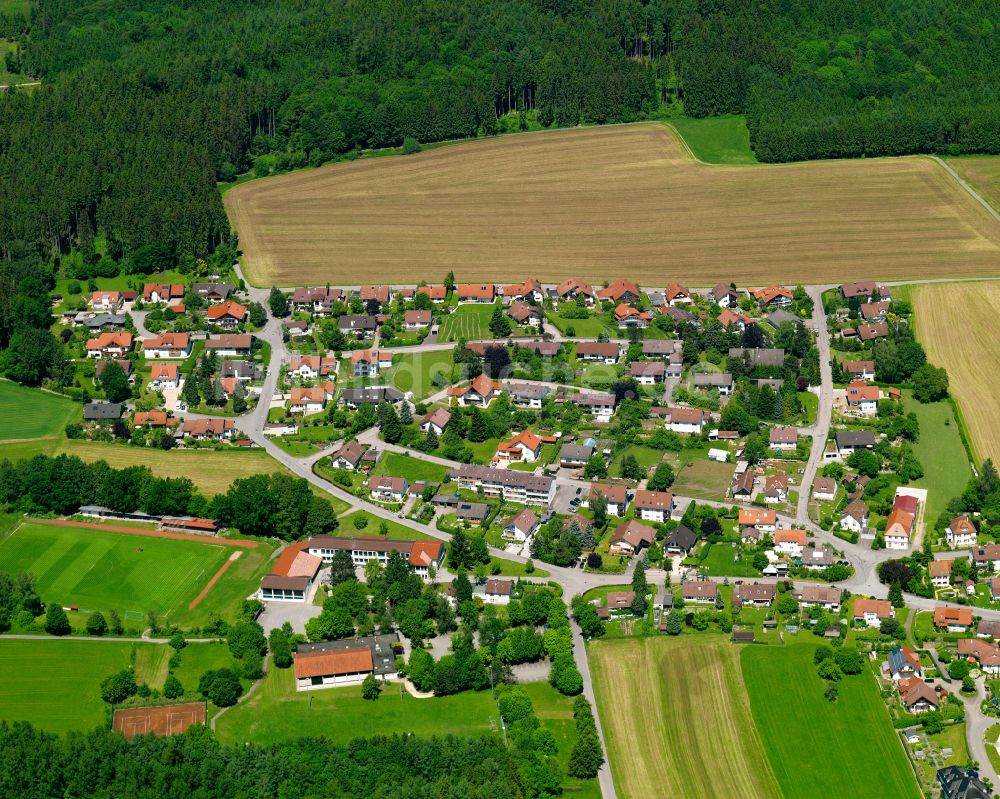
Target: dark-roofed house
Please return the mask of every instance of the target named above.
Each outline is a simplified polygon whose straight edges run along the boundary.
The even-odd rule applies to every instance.
[[[875,434],[870,430],[849,430],[845,431],[839,431],[834,435],[839,456],[842,458],[848,457],[856,451],[861,449],[874,450],[876,443]]]
[[[469,502],[459,500],[455,507],[457,519],[462,520],[480,523],[486,519],[489,513],[489,505],[485,503]]]
[[[729,373],[700,373],[694,375],[694,388],[704,390],[717,389],[721,395],[728,395],[732,389],[733,383],[733,376]]]
[[[671,492],[636,490],[633,501],[635,509],[641,520],[662,523],[670,519],[673,509],[673,497]]]
[[[481,488],[486,496],[500,497],[519,504],[549,506],[555,494],[555,482],[551,477],[505,469],[495,469],[483,466],[463,465],[449,471],[449,476],[457,480],[459,488],[477,491]]]
[[[83,416],[84,421],[90,421],[94,422],[109,421],[120,419],[122,414],[122,403],[116,403],[97,401],[86,403],[84,407]]]
[[[507,385],[505,390],[509,393],[512,404],[516,407],[538,409],[542,407],[544,401],[550,390],[548,386],[532,383],[523,383],[513,384]]]
[[[371,387],[344,388],[339,401],[349,408],[354,409],[365,403],[370,403],[376,405],[384,401],[394,405],[403,400],[404,396],[399,390],[391,386],[375,386]]]
[[[941,788],[941,799],[989,799],[991,793],[976,771],[955,766],[948,766],[937,771],[937,778]]]
[[[364,445],[356,441],[351,441],[344,445],[335,453],[331,457],[331,464],[336,468],[355,470],[360,466],[361,460],[367,449]]]
[[[483,587],[482,598],[486,604],[499,605],[507,605],[511,600],[514,588],[514,583],[512,580],[499,578],[489,578]]]
[[[697,542],[698,538],[694,532],[684,525],[680,525],[670,531],[664,541],[664,549],[669,554],[676,554],[689,555],[693,549]]]
[[[768,315],[768,320],[776,329],[786,322],[791,322],[795,324],[802,324],[802,319],[791,313],[783,309],[779,308]]]
[[[820,501],[834,501],[837,491],[837,481],[830,477],[819,476],[814,480],[812,493],[814,498]]]
[[[744,583],[734,586],[732,601],[734,610],[744,606],[759,607],[770,607],[776,595],[776,585],[772,583]]]
[[[742,501],[750,501],[754,490],[755,480],[755,475],[752,469],[749,468],[735,476],[732,490],[732,496],[735,500]]]
[[[625,515],[628,504],[628,494],[626,486],[620,484],[592,483],[590,492],[588,496],[588,504],[589,499],[598,495],[602,495],[606,498],[608,505],[607,511],[609,515],[621,517]]]
[[[730,284],[720,283],[714,286],[709,293],[709,296],[719,307],[726,308],[732,307],[738,304],[738,296],[736,291]]]
[[[651,545],[656,536],[656,531],[651,527],[634,520],[630,520],[619,525],[611,537],[608,550],[610,554],[633,555],[643,548]]]
[[[863,341],[869,341],[888,336],[889,332],[888,324],[885,322],[873,322],[858,325],[857,330],[858,337]]]
[[[614,342],[581,342],[576,345],[576,357],[581,360],[596,361],[612,364],[617,362],[619,357],[620,352],[619,345]]]
[[[741,359],[746,355],[749,359],[751,366],[784,366],[785,349],[779,348],[731,348],[728,354],[730,359]]]
[[[408,481],[404,478],[385,475],[373,475],[368,478],[366,485],[371,499],[386,502],[397,503],[401,502],[406,498],[409,487]]]
[[[901,698],[902,703],[910,714],[919,714],[933,711],[939,707],[940,699],[934,689],[922,680],[912,680],[907,682],[908,688]]]
[[[594,446],[587,444],[567,444],[563,445],[560,451],[560,467],[574,469],[583,467],[594,453]]]
[[[253,336],[249,334],[221,334],[207,338],[204,344],[205,349],[213,351],[221,356],[245,356],[251,353]]]
[[[840,292],[844,299],[863,298],[867,299],[874,296],[880,299],[890,299],[891,295],[888,287],[879,284],[874,281],[864,281],[866,282],[849,283],[840,285]]]

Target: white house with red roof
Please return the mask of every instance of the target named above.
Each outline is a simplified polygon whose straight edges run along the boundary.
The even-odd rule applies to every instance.
[[[528,430],[517,433],[511,440],[499,443],[496,457],[499,465],[508,465],[513,462],[525,462],[532,463],[538,460],[543,440],[537,435]]]
[[[354,350],[351,354],[353,375],[357,377],[377,377],[381,371],[392,367],[394,359],[393,353],[388,351],[372,349],[373,350]]]
[[[499,394],[502,388],[501,384],[491,379],[484,373],[476,377],[465,387],[450,387],[447,392],[449,396],[455,398],[459,405],[466,406],[472,405],[486,408]]]
[[[310,387],[292,387],[289,408],[289,412],[309,414],[321,412],[326,406],[327,402],[333,399],[334,393],[334,385],[330,380],[321,385]]]

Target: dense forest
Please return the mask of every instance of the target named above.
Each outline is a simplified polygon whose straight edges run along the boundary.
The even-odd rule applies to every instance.
[[[936,152],[1000,152],[1000,13],[994,0],[639,0],[287,0],[280,2],[246,0],[32,0],[29,18],[0,14],[0,35],[19,44],[6,59],[6,69],[41,81],[42,86],[0,94],[0,258],[0,351],[18,342],[26,355],[8,354],[0,369],[21,382],[59,381],[65,372],[59,346],[45,334],[46,318],[20,318],[15,306],[52,287],[52,262],[73,248],[91,266],[109,259],[128,272],[146,272],[174,264],[191,272],[197,259],[235,247],[216,184],[250,171],[259,176],[356,156],[367,150],[477,136],[530,127],[616,122],[682,113],[697,117],[729,113],[745,114],[755,155],[763,161]]]

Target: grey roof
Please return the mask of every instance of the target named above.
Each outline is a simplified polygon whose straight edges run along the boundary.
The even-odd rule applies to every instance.
[[[453,506],[457,506],[460,502],[460,498],[454,494],[446,494],[436,493],[431,500],[432,504],[444,506],[448,507]]]
[[[686,526],[680,525],[670,532],[667,537],[665,543],[667,547],[682,548],[680,549],[689,550],[694,546],[698,539],[696,534]]]
[[[464,519],[480,521],[486,518],[489,512],[489,507],[486,503],[466,502],[458,502],[456,514],[459,519]]]
[[[757,379],[753,381],[758,387],[767,386],[775,391],[780,391],[784,383],[784,379],[778,378],[769,378]]]
[[[91,317],[83,317],[77,316],[76,321],[87,328],[94,329],[98,329],[107,326],[124,326],[128,317],[124,314],[97,314]]]
[[[849,448],[874,448],[876,442],[874,433],[870,430],[853,431],[849,430],[847,431],[840,431],[835,434],[835,438],[838,449]]]
[[[729,349],[729,358],[742,358],[745,353],[749,354],[751,364],[755,366],[759,365],[770,366],[782,366],[784,363],[784,349],[780,348],[754,348],[748,349],[740,347]]]
[[[594,452],[594,447],[586,444],[564,444],[560,451],[560,459],[572,461],[587,461]]]
[[[991,795],[984,783],[980,780],[976,771],[969,769],[964,769],[957,766],[948,766],[937,771],[937,775],[942,791],[942,799],[988,799]]]
[[[85,420],[96,420],[119,419],[122,413],[122,403],[96,402],[91,402],[84,406],[84,411],[83,416]]]
[[[696,387],[705,386],[731,386],[733,381],[731,373],[702,373],[694,375],[694,384]]]
[[[460,479],[464,478],[528,489],[548,491],[552,483],[552,478],[523,472],[472,465],[463,465],[448,472],[449,477]]]
[[[659,291],[652,291],[647,293],[647,296],[652,306],[657,307],[663,306],[665,303],[665,298],[663,292]]]
[[[377,317],[370,315],[346,315],[340,317],[338,324],[340,330],[344,331],[355,330],[375,330],[377,327]]]
[[[778,309],[768,315],[768,319],[775,327],[779,327],[783,322],[792,322],[802,324],[802,319],[783,309]]]
[[[225,298],[231,294],[237,289],[234,285],[223,283],[204,282],[202,283],[194,283],[191,288],[194,293],[200,296],[216,295]]]
[[[403,399],[403,394],[392,386],[377,386],[376,387],[348,388],[343,390],[342,399],[347,404],[358,405],[367,402],[377,404],[383,400],[394,403]]]
[[[260,378],[261,368],[255,363],[243,360],[224,360],[220,368],[220,376],[224,378],[229,377],[252,379]]]
[[[549,391],[549,387],[538,384],[519,383],[521,384],[510,384],[505,388],[512,396],[519,397],[536,398],[541,399],[545,397]]]
[[[680,342],[670,339],[647,339],[642,342],[642,349],[643,355],[668,355],[678,351]]]

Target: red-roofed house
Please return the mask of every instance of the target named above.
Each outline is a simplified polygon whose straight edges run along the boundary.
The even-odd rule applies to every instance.
[[[435,303],[440,303],[445,301],[447,297],[447,290],[445,286],[441,285],[434,286],[418,286],[415,293],[425,294]]]
[[[381,370],[391,368],[393,364],[394,356],[391,351],[371,350],[355,350],[351,352],[352,364],[352,369],[354,376],[367,377],[373,377],[378,376]]]
[[[456,292],[459,302],[484,303],[492,303],[495,298],[495,288],[494,284],[456,284]]]
[[[672,307],[680,305],[687,305],[692,303],[692,299],[688,288],[676,282],[672,282],[664,289],[664,298],[667,304]]]
[[[973,624],[973,614],[971,608],[965,607],[937,606],[934,611],[934,625],[939,628],[945,628],[950,632],[964,632],[970,628]]]
[[[411,331],[417,331],[425,329],[431,326],[432,322],[432,314],[430,310],[408,310],[404,312],[404,329]]]
[[[881,397],[879,387],[856,382],[849,385],[846,391],[846,400],[849,411],[859,416],[872,417],[876,415],[878,402]]]
[[[748,508],[741,508],[739,511],[738,523],[740,528],[749,527],[753,527],[765,533],[775,533],[777,522],[776,512],[772,509]]]
[[[89,358],[118,358],[123,357],[132,350],[133,338],[132,333],[127,331],[102,332],[97,338],[87,340],[85,347]]]
[[[855,600],[853,617],[855,622],[863,622],[869,627],[878,627],[884,619],[895,617],[895,610],[890,602],[886,600],[859,598]]]
[[[640,311],[632,306],[627,304],[621,303],[614,310],[614,316],[619,329],[638,328],[645,328],[651,323],[653,318],[652,314],[646,311]]]
[[[89,301],[93,311],[107,313],[116,313],[122,308],[123,302],[121,293],[117,291],[102,291],[98,290],[93,292]]]
[[[887,549],[909,549],[914,515],[899,508],[894,508],[887,519],[884,537]]]
[[[594,289],[590,284],[576,278],[568,278],[557,285],[555,292],[560,300],[574,300],[579,296],[584,296],[586,304],[591,305],[594,303],[596,296]]]
[[[497,459],[500,464],[508,464],[512,462],[536,462],[539,456],[542,442],[539,436],[529,431],[522,431],[514,436],[511,440],[500,442],[497,452]]]
[[[166,284],[146,283],[143,287],[143,301],[149,303],[157,303],[161,302],[168,303],[178,301],[182,299],[184,295],[184,286],[181,284]]]
[[[801,554],[807,543],[807,531],[799,529],[782,529],[775,531],[773,538],[775,551],[781,554],[797,557]]]
[[[603,288],[597,292],[597,297],[602,300],[610,300],[616,303],[631,303],[639,300],[642,296],[640,291],[636,284],[626,279],[618,279],[605,288]]]
[[[178,388],[181,384],[178,364],[154,363],[151,367],[150,379],[148,384],[148,388],[153,391],[158,391],[174,389]]]
[[[974,524],[968,516],[960,516],[952,519],[945,533],[947,542],[950,548],[955,549],[961,549],[975,546],[977,542],[977,530]]]
[[[528,509],[523,509],[508,521],[504,526],[503,535],[506,539],[521,543],[525,541],[537,530],[539,524],[539,520],[536,514]]]
[[[772,284],[767,287],[750,291],[751,295],[763,306],[774,307],[786,307],[791,305],[793,300],[793,295],[792,291],[782,286]]]
[[[448,389],[448,395],[455,398],[459,404],[465,406],[470,405],[486,407],[498,396],[502,388],[500,383],[492,380],[484,373],[473,379],[469,385],[462,387],[453,387]]]
[[[183,332],[165,332],[160,335],[143,339],[140,342],[144,357],[150,359],[186,358],[191,354],[192,345],[189,333]]]
[[[229,328],[234,327],[246,320],[248,312],[246,307],[234,301],[228,300],[218,304],[210,306],[206,313],[206,318],[209,323]]]
[[[385,502],[402,503],[408,494],[409,484],[405,478],[384,475],[372,475],[367,479],[366,484],[371,499]]]
[[[932,560],[927,565],[929,577],[931,578],[932,585],[937,588],[944,588],[948,586],[950,582],[951,573],[954,560],[950,559],[942,559],[940,560]]]
[[[588,505],[590,498],[600,495],[604,496],[607,501],[608,505],[607,511],[609,515],[621,517],[625,515],[628,504],[628,493],[625,485],[619,484],[597,483],[592,483],[590,491],[588,495]]]
[[[326,407],[326,403],[334,397],[334,385],[330,380],[321,385],[312,387],[292,387],[289,408],[289,412],[311,414],[320,412]]]
[[[303,379],[312,379],[337,373],[339,363],[335,357],[324,357],[317,355],[292,355],[287,372],[288,377],[297,377]]]
[[[676,407],[669,407],[665,422],[665,429],[678,433],[700,434],[708,417],[708,412],[698,408]]]

